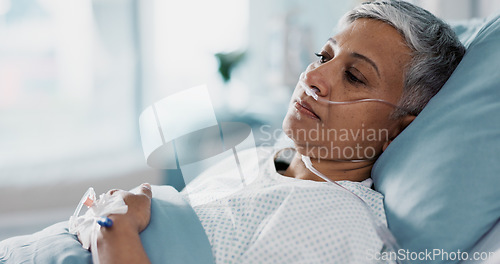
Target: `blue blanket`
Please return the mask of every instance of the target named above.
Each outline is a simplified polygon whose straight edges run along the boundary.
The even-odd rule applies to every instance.
[[[197,216],[191,207],[174,188],[167,186],[152,186],[153,194],[150,225],[140,234],[142,243],[152,263],[191,263],[195,264],[204,263],[215,263],[208,239]],[[29,263],[69,263],[73,264],[92,263],[91,253],[82,248],[75,235],[68,233],[67,221],[50,226],[39,232],[29,235],[10,238],[0,242],[0,263],[10,264]]]

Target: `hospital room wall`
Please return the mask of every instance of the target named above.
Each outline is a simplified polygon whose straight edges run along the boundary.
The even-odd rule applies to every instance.
[[[413,2],[426,9],[443,19],[448,20],[465,20],[473,18],[481,18],[486,17],[492,14],[496,11],[500,10],[500,1],[494,0],[438,0],[440,1],[432,0],[414,0]]]

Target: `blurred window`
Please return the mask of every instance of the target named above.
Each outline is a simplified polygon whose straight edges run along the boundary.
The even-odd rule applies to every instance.
[[[136,74],[132,1],[46,0],[0,0],[0,187],[11,184],[46,181],[51,177],[71,177],[66,172],[89,169],[81,161],[100,160],[107,167],[105,159],[138,146],[136,102],[134,95],[136,91],[134,86]],[[49,173],[42,173],[47,166],[51,168]]]
[[[153,0],[154,9],[150,37],[151,42],[144,44],[152,47],[144,52],[149,55],[151,69],[144,74],[154,74],[154,84],[148,86],[144,91],[145,104],[148,105],[172,93],[198,85],[206,83],[211,92],[215,106],[229,102],[225,96],[227,92],[218,71],[218,63],[215,54],[221,52],[243,51],[247,48],[248,34],[248,0],[189,0],[175,1]],[[236,78],[232,78],[232,86],[234,83]]]

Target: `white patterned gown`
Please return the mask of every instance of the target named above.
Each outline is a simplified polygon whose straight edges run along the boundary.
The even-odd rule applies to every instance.
[[[258,150],[259,163],[244,172],[257,175],[244,185],[237,185],[242,182],[237,171],[232,170],[223,162],[206,171],[199,177],[189,184],[183,192],[186,199],[191,203],[203,226],[211,244],[216,263],[369,263],[375,252],[380,252],[383,244],[375,230],[373,221],[386,225],[386,221],[383,206],[383,196],[370,188],[371,178],[362,182],[338,181],[348,191],[331,183],[297,179],[281,175],[275,170],[274,153],[268,150]],[[245,154],[241,154],[240,161],[245,160]],[[365,201],[368,207],[357,197],[352,192]]]

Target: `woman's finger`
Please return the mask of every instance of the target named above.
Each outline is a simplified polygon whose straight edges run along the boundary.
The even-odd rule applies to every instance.
[[[144,194],[151,199],[152,198],[152,194],[151,185],[148,183],[144,183],[140,185],[139,192],[140,193]]]
[[[116,192],[121,190],[118,189],[112,189],[108,191],[107,194],[112,195]]]

